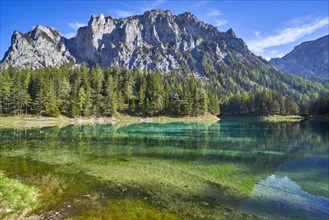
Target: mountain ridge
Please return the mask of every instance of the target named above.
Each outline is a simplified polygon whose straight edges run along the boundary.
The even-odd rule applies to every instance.
[[[312,41],[307,41],[295,46],[293,50],[281,58],[274,58],[269,61],[280,70],[290,74],[312,76],[329,76],[329,34],[322,37]]]
[[[184,68],[196,73],[204,75],[205,69],[204,65],[208,64],[213,70],[219,72],[225,67],[231,68],[232,58],[236,62],[258,65],[268,68],[274,68],[271,64],[263,59],[252,54],[243,40],[237,37],[232,29],[221,33],[216,27],[199,20],[196,16],[189,12],[176,15],[172,15],[170,11],[152,10],[139,15],[118,19],[114,19],[103,14],[91,16],[87,26],[80,27],[75,37],[68,39],[64,37],[55,29],[40,25],[36,26],[29,32],[25,34],[14,32],[12,39],[12,44],[1,62],[3,68],[14,66],[21,68],[28,66],[35,68],[53,66],[59,66],[69,62],[80,64],[85,62],[91,65],[99,65],[103,67],[110,67],[119,66],[131,69],[159,70],[165,72]]]

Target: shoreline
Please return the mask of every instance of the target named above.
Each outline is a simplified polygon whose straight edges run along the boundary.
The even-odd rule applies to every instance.
[[[190,117],[172,117],[168,116],[148,117],[143,117],[133,116],[120,114],[114,117],[89,117],[69,118],[62,115],[58,117],[47,117],[34,115],[30,115],[10,116],[0,117],[0,129],[7,129],[5,128],[18,129],[40,128],[47,127],[58,127],[62,128],[70,125],[77,126],[92,125],[109,124],[116,125],[114,124],[123,125],[138,123],[154,123],[177,122],[199,122],[214,123],[221,119],[216,116],[211,114],[207,114],[202,116]]]
[[[315,115],[310,117],[305,117],[297,115],[290,115],[284,116],[280,115],[262,116],[223,116],[220,118],[214,115],[208,113],[202,116],[190,117],[176,117],[166,116],[148,117],[132,116],[124,114],[119,114],[114,117],[86,117],[70,118],[62,115],[58,117],[49,117],[34,115],[6,116],[0,116],[0,129],[28,129],[35,128],[54,127],[58,127],[62,128],[70,125],[75,126],[102,125],[100,124],[121,125],[126,125],[140,123],[160,123],[181,122],[190,123],[194,122],[199,123],[215,123],[222,119],[251,119],[264,121],[271,122],[299,122],[306,119],[316,120],[320,120],[329,121],[329,115],[319,116]]]
[[[221,119],[240,120],[257,120],[269,122],[299,122],[306,119],[314,119],[311,117],[305,117],[298,115],[277,115],[261,116],[257,116],[253,115],[249,116],[242,115],[244,116],[222,116]]]

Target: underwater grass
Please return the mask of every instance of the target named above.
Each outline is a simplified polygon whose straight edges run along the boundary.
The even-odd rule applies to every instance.
[[[328,176],[328,170],[324,169],[320,170],[313,170],[302,169],[292,172],[288,172],[280,171],[276,172],[277,175],[282,177],[289,176],[289,178],[298,184],[303,190],[308,192],[314,195],[320,196],[324,196],[328,198],[329,198],[329,178],[323,178],[324,176]],[[306,183],[304,180],[306,177],[308,180]]]
[[[180,216],[195,216],[195,218],[201,218],[221,216],[227,215],[229,217],[243,215],[233,208],[238,206],[241,199],[247,197],[255,183],[262,178],[262,175],[256,179],[250,179],[246,182],[250,177],[240,178],[251,172],[243,168],[239,174],[240,167],[234,168],[235,164],[227,165],[220,164],[216,165],[202,162],[186,163],[173,160],[166,160],[135,157],[113,159],[107,159],[105,164],[103,160],[98,161],[94,159],[90,161],[86,155],[80,155],[78,159],[72,155],[73,160],[66,166],[66,160],[62,160],[58,157],[50,156],[49,152],[42,156],[39,151],[38,158],[49,163],[53,163],[56,168],[56,173],[61,172],[66,173],[77,172],[82,173],[88,176],[94,176],[102,182],[109,182],[120,188],[123,186],[133,187],[142,194],[145,193],[149,195],[147,199],[154,207],[161,207],[164,213],[169,213]],[[30,183],[42,188],[43,193],[48,196],[52,201],[48,203],[48,207],[56,207],[53,203],[60,204],[65,200],[58,199],[65,195],[67,201],[71,199],[65,194],[69,193],[69,189],[66,189],[67,185],[77,183],[77,179],[73,179],[69,183],[60,178],[56,177],[60,174],[48,174],[38,178],[29,179]],[[234,178],[229,174],[235,169],[238,178]],[[86,191],[75,192],[78,195]],[[106,209],[102,206],[100,210]],[[67,158],[65,154],[62,157]],[[153,213],[155,211],[148,210]]]
[[[23,184],[17,180],[6,177],[0,170],[0,219],[7,219],[24,218],[28,216],[31,212],[39,207],[41,203],[40,196],[40,191],[36,187],[30,186]]]
[[[152,220],[161,219],[175,220],[182,219],[191,219],[187,217],[178,216],[174,214],[163,211],[163,212],[159,209],[150,204],[147,200],[135,198],[125,198],[123,199],[110,199],[101,204],[99,203],[89,204],[86,202],[80,201],[82,210],[79,214],[68,218],[73,220],[78,219],[84,220],[85,219],[120,219],[124,220],[143,219],[148,219]]]
[[[240,203],[248,197],[256,184],[279,170],[282,165],[290,161],[297,160],[311,154],[320,155],[327,151],[326,136],[310,130],[302,130],[298,123],[281,124],[272,128],[268,124],[243,122],[223,122],[213,125],[199,125],[191,123],[148,124],[144,123],[125,126],[70,126],[62,129],[51,128],[20,132],[0,132],[2,169],[8,177],[18,178],[22,183],[34,186],[42,190],[43,206],[37,214],[46,218],[70,218],[85,219],[93,215],[102,218],[124,217],[124,211],[132,219],[140,217],[154,219],[170,218],[215,219],[219,216],[223,219],[258,219],[252,212],[248,214],[241,213]],[[302,178],[296,182],[306,182],[316,188],[314,184]],[[324,187],[323,182],[317,193],[323,195]],[[288,167],[296,168],[294,163]],[[122,192],[115,196],[116,191]],[[289,177],[295,172],[289,172]]]

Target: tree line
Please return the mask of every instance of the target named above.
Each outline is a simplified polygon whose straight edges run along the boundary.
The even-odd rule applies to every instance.
[[[11,68],[0,71],[0,115],[39,114],[49,116],[58,116],[62,114],[72,117],[107,116],[113,116],[120,113],[142,116],[152,116],[165,115],[181,117],[186,116],[197,116],[209,113],[216,115],[222,114],[235,115],[304,114],[311,113],[326,108],[323,103],[328,103],[324,97],[311,105],[310,99],[314,100],[323,88],[318,84],[285,74],[263,73],[258,70],[243,70],[239,66],[235,72],[224,68],[222,72],[204,77],[195,75],[187,71],[179,70],[164,74],[154,71],[131,70],[124,68],[103,68],[96,66],[89,68],[85,63],[79,67],[75,67],[68,65],[56,68],[22,69]],[[292,84],[280,83],[279,79]],[[267,76],[272,74],[275,80]]]
[[[186,76],[174,74],[169,77],[164,77],[158,72],[151,71],[147,72],[136,70],[132,71],[124,68],[109,68],[103,69],[98,66],[90,68],[84,64],[80,67],[73,68],[68,66],[64,66],[59,68],[42,68],[34,70],[28,69],[18,70],[20,69],[10,68],[0,73],[0,114],[9,115],[17,115],[30,113],[35,114],[41,114],[47,116],[58,116],[61,114],[74,117],[83,116],[115,116],[117,112],[143,116],[169,115],[174,116],[194,116],[203,115],[208,112],[217,115],[219,114],[219,101],[218,97],[204,86],[202,80],[197,79],[193,74]]]
[[[233,97],[223,106],[223,110],[226,114],[233,115],[295,115],[300,113],[305,110],[304,114],[308,113],[308,109],[301,109],[304,107],[299,107],[295,101],[290,97],[285,97],[281,94],[275,91],[264,89],[265,90],[256,91],[255,93],[249,92],[245,92],[241,93],[239,92]]]

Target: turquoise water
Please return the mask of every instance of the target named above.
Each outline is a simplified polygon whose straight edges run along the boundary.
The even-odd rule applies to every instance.
[[[0,130],[0,168],[6,176],[17,179],[26,184],[35,186],[41,190],[42,207],[30,213],[34,216],[81,219],[89,218],[108,219],[112,218],[139,219],[143,218],[154,219],[232,219],[255,219],[259,218],[274,219],[329,219],[329,123],[305,121],[295,123],[271,123],[254,120],[223,120],[214,124],[182,123],[146,123],[126,125],[69,126],[64,128],[48,128],[24,130]]]

